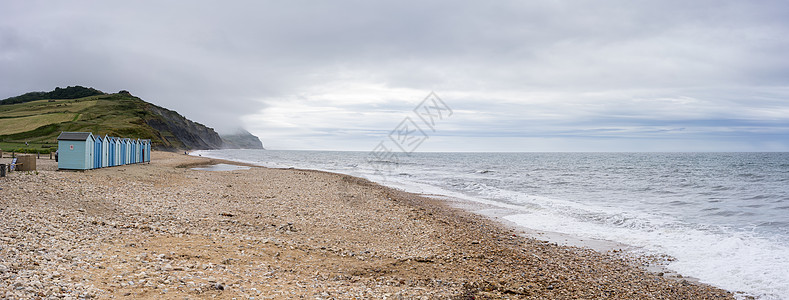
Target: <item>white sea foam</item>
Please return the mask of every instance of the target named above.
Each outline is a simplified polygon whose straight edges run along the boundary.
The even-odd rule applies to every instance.
[[[789,247],[761,238],[749,236],[743,233],[723,232],[718,234],[703,230],[688,229],[683,226],[631,226],[615,224],[580,221],[554,212],[542,211],[533,213],[512,215],[504,218],[517,224],[539,230],[559,232],[583,237],[616,241],[630,245],[641,247],[652,253],[668,255],[676,259],[666,267],[683,275],[698,278],[703,282],[733,291],[739,291],[766,299],[783,299],[789,295],[787,284],[789,280]]]
[[[702,282],[736,292],[741,296],[755,296],[760,299],[785,299],[789,297],[789,247],[778,241],[773,241],[720,227],[693,228],[693,224],[684,224],[663,214],[638,214],[613,207],[600,207],[544,197],[532,196],[510,191],[486,189],[486,197],[476,197],[405,179],[390,179],[382,183],[411,192],[459,198],[522,213],[505,216],[504,219],[524,227],[540,231],[562,233],[582,238],[612,241],[640,248],[647,254],[664,254],[675,258],[666,267],[683,275],[698,278]]]

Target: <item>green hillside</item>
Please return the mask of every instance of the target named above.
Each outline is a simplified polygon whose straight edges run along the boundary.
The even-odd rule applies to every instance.
[[[93,134],[145,139],[151,139],[154,148],[165,150],[190,149],[209,149],[221,147],[221,139],[212,129],[188,120],[175,112],[148,103],[127,92],[123,91],[115,94],[104,94],[72,99],[58,99],[36,100],[20,103],[0,105],[0,150],[9,151],[21,148],[36,149],[47,149],[57,146],[57,136],[63,131],[93,132]]]

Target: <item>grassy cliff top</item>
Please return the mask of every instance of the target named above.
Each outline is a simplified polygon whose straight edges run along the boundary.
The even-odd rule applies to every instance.
[[[57,146],[57,136],[63,131],[93,132],[94,135],[101,136],[107,135],[132,138],[151,139],[154,147],[174,149],[185,148],[181,143],[168,132],[157,131],[148,125],[148,121],[162,117],[151,112],[151,105],[123,90],[121,93],[96,95],[74,99],[54,99],[36,100],[20,103],[0,105],[0,150],[9,151],[21,148],[34,149],[32,148],[47,149]]]

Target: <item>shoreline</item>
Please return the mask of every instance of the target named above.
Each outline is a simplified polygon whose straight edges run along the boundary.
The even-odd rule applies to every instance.
[[[519,231],[528,237],[535,238],[560,245],[573,247],[588,248],[599,252],[603,252],[632,247],[634,246],[608,240],[588,239],[563,233],[548,231],[542,231],[520,225],[503,218],[508,215],[517,214],[517,210],[512,209],[493,203],[487,203],[480,201],[441,194],[425,193],[409,191],[400,187],[388,185],[385,183],[370,181],[384,187],[423,197],[438,199],[445,202],[451,207],[461,209],[465,211],[487,217],[507,228]],[[345,174],[334,171],[303,168],[295,168],[269,167],[249,162],[210,157],[205,157],[192,155],[190,151],[189,155],[195,157],[208,158],[214,161],[212,163],[219,163],[232,164],[249,167],[257,167],[286,170],[297,170],[323,172],[344,176],[351,176],[366,180],[370,180],[365,178],[348,174]]]
[[[517,235],[516,231],[489,218],[448,205],[446,201],[403,192],[356,177],[321,171],[257,167],[233,171],[196,171],[189,167],[230,161],[154,151],[151,164],[132,165],[80,172],[57,172],[40,163],[40,175],[17,173],[0,181],[4,220],[0,237],[0,297],[86,297],[184,298],[284,297],[339,298],[367,297],[492,298],[687,298],[694,299],[733,298],[729,292],[706,285],[667,279],[634,267],[616,257],[588,249],[560,246]]]
[[[408,191],[402,188],[387,185],[382,183],[370,181],[385,188],[392,189],[419,197],[424,197],[441,201],[448,207],[458,209],[473,214],[481,216],[501,226],[506,230],[512,231],[525,238],[530,238],[560,246],[589,249],[603,254],[610,255],[627,262],[633,266],[665,278],[678,281],[687,281],[699,284],[704,284],[697,278],[683,275],[674,270],[668,268],[666,260],[674,258],[663,255],[655,254],[647,256],[642,253],[632,253],[640,247],[614,241],[580,237],[573,235],[550,231],[538,230],[521,225],[504,218],[509,215],[519,214],[517,210],[493,203],[439,194],[430,194]],[[364,180],[370,180],[365,178],[333,171],[312,169],[268,167],[245,161],[237,161],[205,156],[215,163],[233,164],[250,167],[258,167],[285,170],[295,170],[315,172],[321,172],[343,176],[350,176]],[[189,155],[195,157],[203,157],[192,155],[190,151]]]
[[[524,238],[533,239],[543,242],[566,247],[589,249],[602,254],[609,255],[626,262],[632,266],[664,278],[681,282],[685,281],[697,284],[706,285],[697,278],[683,275],[674,270],[668,268],[666,260],[673,260],[673,258],[663,255],[645,255],[641,253],[632,253],[640,247],[614,241],[586,238],[557,232],[540,230],[527,227],[506,219],[504,217],[519,213],[517,210],[490,203],[439,194],[428,194],[410,191],[381,183],[370,181],[375,184],[419,197],[423,197],[438,200],[448,207],[461,210],[465,212],[481,216],[499,225],[505,230],[511,231]],[[237,161],[219,158],[207,157],[218,163],[234,164],[242,166],[287,170],[296,170],[334,174],[340,176],[350,176],[364,180],[370,180],[364,178],[332,171],[311,169],[268,167],[245,161]],[[189,153],[192,157],[203,157],[193,155]],[[737,294],[744,295],[738,291]]]
[[[588,239],[567,234],[555,232],[538,230],[519,225],[502,217],[516,213],[517,211],[504,207],[472,200],[439,194],[428,194],[416,192],[412,192],[396,187],[372,181],[372,182],[386,188],[392,189],[422,197],[437,199],[445,202],[450,207],[457,208],[472,213],[484,216],[496,222],[509,229],[518,231],[528,237],[534,238],[564,246],[587,248],[600,252],[606,252],[618,249],[628,248],[633,246],[613,241],[604,240]],[[350,176],[364,180],[368,179],[352,175],[325,170],[302,168],[294,168],[268,167],[249,162],[239,161],[210,157],[196,156],[189,153],[188,155],[194,157],[207,158],[212,161],[205,166],[216,164],[224,164],[237,165],[247,167],[255,167],[284,170],[295,170],[315,172],[323,172],[343,176]],[[202,166],[203,165],[197,165],[193,167]]]
[[[639,268],[661,277],[679,281],[685,280],[703,285],[698,278],[686,276],[668,268],[665,259],[674,259],[667,256],[655,255],[647,256],[642,253],[634,253],[639,247],[615,241],[587,238],[556,232],[533,229],[505,219],[506,216],[517,214],[517,211],[492,204],[488,204],[466,199],[457,198],[440,195],[433,196],[446,201],[448,206],[461,209],[468,212],[484,216],[506,228],[515,231],[519,235],[526,238],[530,238],[560,246],[589,249],[601,253],[612,256],[627,262],[632,266]]]

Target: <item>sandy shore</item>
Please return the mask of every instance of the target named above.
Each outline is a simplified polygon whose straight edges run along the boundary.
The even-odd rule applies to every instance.
[[[47,159],[38,160],[38,173],[14,172],[0,182],[0,298],[201,298],[245,298],[266,299],[299,298],[426,298],[484,299],[488,298],[585,299],[607,298],[626,299],[692,299],[733,298],[729,292],[682,280],[667,279],[632,266],[616,256],[586,249],[560,246],[515,235],[513,231],[488,219],[451,206],[443,202],[386,188],[355,177],[314,171],[253,168],[246,170],[219,172],[193,170],[187,167],[219,162],[172,153],[153,152],[152,164],[131,165],[83,172],[56,171],[54,162]]]

